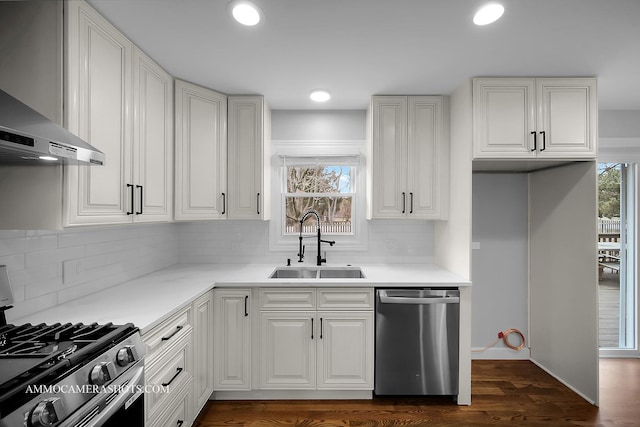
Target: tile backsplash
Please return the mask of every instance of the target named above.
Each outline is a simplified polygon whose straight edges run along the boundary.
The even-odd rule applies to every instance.
[[[118,284],[176,263],[177,257],[178,224],[146,224],[137,225],[82,228],[57,231],[25,230],[0,231],[0,265],[7,265],[15,300],[14,308],[7,311],[7,320],[15,319]]]
[[[179,263],[269,263],[280,264],[285,263],[287,258],[294,260],[298,251],[297,243],[293,244],[290,250],[274,252],[269,250],[269,224],[265,221],[214,221],[181,224],[179,235]],[[353,263],[433,263],[433,223],[428,221],[374,220],[366,222],[369,228],[368,241],[368,249],[360,251],[341,251],[338,245],[332,247],[324,246],[327,252],[328,262]],[[316,253],[311,243],[307,256],[315,257]]]
[[[8,320],[16,319],[121,283],[177,263],[263,263],[284,264],[287,258],[295,259],[297,246],[286,252],[270,252],[269,247],[269,223],[264,221],[229,221],[153,224],[75,228],[58,231],[22,230],[0,231],[0,265],[6,265],[12,285],[15,300],[14,307],[7,312]],[[433,262],[433,223],[426,221],[369,221],[368,249],[360,251],[341,251],[337,246],[327,249],[328,262],[353,263],[404,263]],[[308,254],[316,256],[312,250]]]

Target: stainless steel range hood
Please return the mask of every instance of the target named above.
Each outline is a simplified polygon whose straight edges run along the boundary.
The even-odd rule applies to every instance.
[[[0,89],[0,164],[39,165],[55,163],[83,164],[88,165],[103,165],[105,160],[104,154],[67,130],[53,122],[5,92]]]

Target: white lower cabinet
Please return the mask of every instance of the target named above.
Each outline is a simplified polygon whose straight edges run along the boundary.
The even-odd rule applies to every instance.
[[[213,293],[214,311],[214,362],[213,366],[214,382],[214,390],[251,390],[251,318],[250,314],[251,308],[251,289],[214,289]]]
[[[145,392],[145,425],[163,425],[163,413],[166,408],[176,406],[180,400],[188,400],[184,413],[184,425],[190,426],[194,419],[192,386],[193,372],[193,351],[192,316],[191,305],[142,336],[146,351],[145,360],[145,383],[152,391]],[[181,391],[186,388],[186,392]]]
[[[193,333],[194,339],[194,359],[193,384],[195,411],[195,415],[203,408],[213,391],[213,299],[212,292],[210,291],[193,302],[194,329]]]
[[[144,424],[151,427],[187,427],[191,425],[190,416],[192,412],[191,407],[190,391],[192,384],[190,379],[177,391],[175,396],[171,403],[165,407],[165,410],[160,413],[158,417],[154,419],[152,424]]]
[[[261,376],[260,389],[316,389],[316,340],[318,336],[314,335],[316,311],[309,312],[261,312],[260,318],[261,328],[261,343],[260,347],[261,355]]]
[[[208,291],[184,307],[142,336],[145,347],[145,385],[150,389],[145,394],[145,425],[154,427],[167,426],[186,427],[191,426],[199,412],[207,402],[213,390],[213,374],[212,370],[213,360],[213,302],[212,291]]]
[[[308,289],[260,289],[260,322],[261,326],[260,343],[260,388],[268,389],[373,390],[373,352],[374,348],[373,311],[373,289],[326,288]],[[313,310],[308,309],[309,301],[314,301]],[[314,298],[309,298],[310,293],[314,294]],[[330,311],[321,310],[330,307]]]
[[[317,343],[317,389],[373,389],[373,353],[374,343],[373,312],[348,313],[344,312],[318,312],[320,330]]]

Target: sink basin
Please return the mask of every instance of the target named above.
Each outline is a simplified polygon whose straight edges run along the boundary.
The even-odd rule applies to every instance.
[[[332,268],[322,269],[318,270],[319,278],[347,278],[351,279],[356,278],[363,278],[365,277],[360,268],[356,267],[346,267],[342,268]]]
[[[290,279],[358,279],[365,277],[362,271],[359,267],[284,267],[275,269],[269,278],[274,279],[281,279],[285,278]]]
[[[317,269],[313,268],[298,268],[294,267],[292,268],[279,268],[275,270],[270,276],[270,278],[317,278]]]

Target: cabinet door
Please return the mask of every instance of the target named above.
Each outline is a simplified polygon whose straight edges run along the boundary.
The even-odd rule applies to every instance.
[[[133,62],[134,80],[133,85],[134,115],[134,161],[135,207],[134,222],[167,221],[172,220],[173,208],[173,81],[172,77],[142,52],[138,48],[134,48]]]
[[[596,158],[596,129],[597,117],[596,84],[595,79],[580,79],[576,78],[554,79],[536,79],[537,100],[539,104],[537,125],[538,131],[539,157],[571,158]]]
[[[265,146],[268,142],[269,137],[265,133],[265,129],[269,127],[268,118],[265,114],[266,106],[262,96],[234,96],[228,98],[228,200],[229,218],[238,219],[269,219],[269,195],[264,192],[269,188],[265,183],[266,175],[270,175],[270,170],[265,162],[270,156]]]
[[[132,174],[131,120],[128,113],[131,107],[131,58],[132,44],[119,32],[84,2],[65,2],[66,46],[66,122],[69,130],[105,153],[106,160],[104,166],[68,166],[65,172],[65,225],[131,222],[131,192]]]
[[[214,390],[251,390],[251,327],[250,323],[251,291],[247,289],[218,289],[213,291],[214,308]]]
[[[536,114],[535,83],[534,79],[504,79],[491,78],[487,79],[473,79],[473,86],[474,158],[532,158],[536,156],[532,132],[536,132]]]
[[[315,311],[311,312],[262,312],[260,320],[261,326],[261,389],[315,389],[316,381],[316,346],[317,336],[315,332],[316,326]]]
[[[408,98],[408,130],[407,209],[409,218],[430,219],[446,219],[448,208],[448,182],[449,166],[448,123],[448,104],[445,97],[437,96],[413,96]]]
[[[197,413],[202,409],[208,400],[213,390],[213,334],[213,304],[212,291],[206,294],[195,301],[193,306],[194,322],[194,366],[193,375],[194,405]]]
[[[407,97],[375,96],[372,98],[371,115],[372,126],[371,165],[371,218],[404,218],[407,211],[408,196],[406,186],[407,154]]]
[[[177,79],[175,85],[175,125],[176,129],[175,198],[175,220],[202,220],[224,218],[226,211],[226,189],[227,133],[226,129],[227,117],[227,97],[221,94]]]
[[[319,312],[318,357],[318,389],[373,389],[373,355],[374,349],[373,312],[348,313],[340,312]]]

